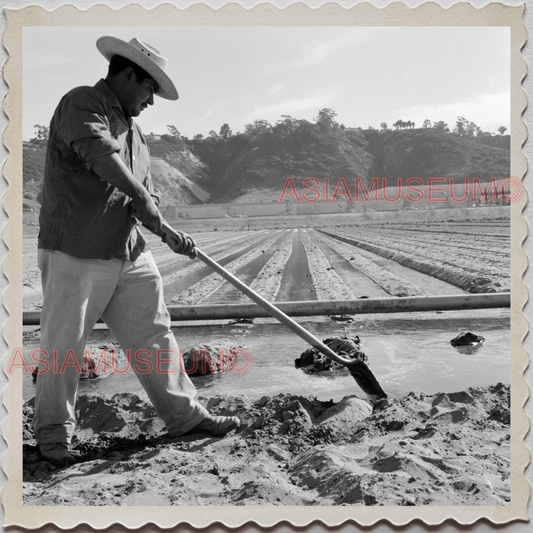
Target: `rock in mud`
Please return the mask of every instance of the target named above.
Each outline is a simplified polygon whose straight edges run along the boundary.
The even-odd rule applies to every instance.
[[[243,317],[244,318],[239,318],[235,320],[229,322],[228,325],[252,325],[254,324],[254,320],[253,318],[249,318]]]
[[[305,372],[312,373],[344,368],[344,366],[330,359],[314,348],[308,348],[299,358],[295,359],[295,368],[303,368]],[[359,361],[367,362],[368,358],[362,351],[360,347],[360,338],[356,336],[351,337],[346,336],[342,337],[336,337],[325,339],[323,342],[336,353],[348,359]]]
[[[450,341],[451,345],[455,347],[460,346],[478,346],[484,343],[485,338],[483,336],[479,335],[469,332],[465,332],[460,334],[454,338]]]
[[[231,350],[221,346],[207,345],[200,345],[190,349],[183,354],[183,361],[185,370],[189,376],[200,376],[209,375],[221,372],[229,365],[234,354]]]
[[[339,322],[350,323],[354,323],[355,321],[352,316],[344,315],[333,315],[330,317],[332,321]]]

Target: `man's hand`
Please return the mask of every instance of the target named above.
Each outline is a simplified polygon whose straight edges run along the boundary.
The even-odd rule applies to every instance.
[[[194,259],[197,257],[196,246],[194,239],[184,232],[176,231],[177,235],[180,238],[177,240],[167,234],[165,238],[165,241],[174,252],[180,254],[188,256],[190,259]]]

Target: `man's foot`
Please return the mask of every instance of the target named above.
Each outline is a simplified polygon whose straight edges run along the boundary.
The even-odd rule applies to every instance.
[[[220,437],[239,427],[241,423],[239,417],[214,416],[210,415],[192,429],[185,434],[204,433],[216,437]]]
[[[75,458],[69,453],[67,445],[62,443],[52,443],[48,444],[43,444],[39,446],[40,452],[43,459],[52,464],[57,466],[62,465],[66,465],[75,463]]]

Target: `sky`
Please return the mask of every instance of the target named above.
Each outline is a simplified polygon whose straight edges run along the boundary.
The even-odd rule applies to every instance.
[[[48,125],[59,100],[69,90],[80,85],[93,85],[107,73],[107,62],[96,49],[95,42],[101,35],[111,35],[127,41],[136,36],[157,49],[169,59],[169,74],[181,96],[177,102],[156,97],[155,105],[144,111],[136,120],[145,133],[167,133],[167,126],[172,125],[189,138],[199,133],[207,136],[212,129],[217,132],[227,122],[234,133],[244,130],[246,124],[262,119],[274,124],[284,115],[313,121],[321,108],[332,108],[337,114],[336,120],[347,127],[378,128],[384,121],[390,128],[397,120],[412,121],[419,128],[425,119],[447,122],[452,130],[459,115],[475,123],[484,131],[496,133],[499,126],[510,128],[510,29],[501,27],[283,27],[25,27],[23,35],[23,137],[26,141],[35,136],[35,124]]]

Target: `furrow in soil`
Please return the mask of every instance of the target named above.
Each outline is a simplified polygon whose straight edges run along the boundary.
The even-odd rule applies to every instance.
[[[172,304],[183,305],[197,305],[216,291],[225,281],[219,274],[214,273],[209,275],[197,283],[175,296],[170,298],[169,302]],[[239,253],[237,257],[224,266],[232,275],[245,265],[254,259],[275,242],[279,237],[280,232],[276,231],[271,237],[253,247],[247,252],[243,254]]]
[[[308,257],[314,288],[316,292],[318,300],[347,300],[354,299],[354,294],[345,284],[338,274],[334,270],[325,256],[311,239],[309,235],[305,229],[300,229],[301,233],[302,241]]]

